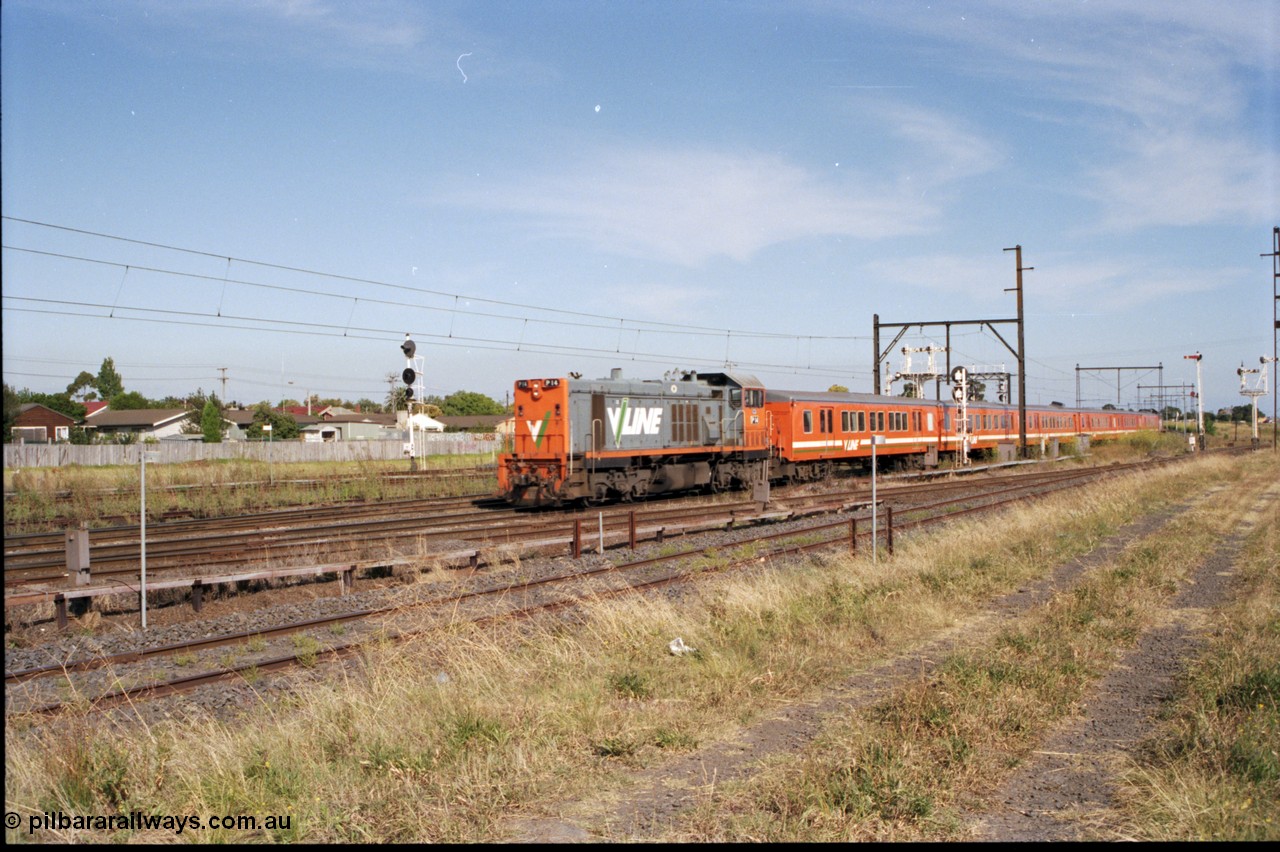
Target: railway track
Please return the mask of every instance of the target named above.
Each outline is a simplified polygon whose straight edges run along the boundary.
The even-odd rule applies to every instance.
[[[576,522],[588,513],[520,513],[494,503],[460,498],[440,498],[429,500],[396,501],[355,511],[336,507],[251,514],[209,521],[178,521],[147,526],[147,576],[156,579],[176,573],[186,576],[211,576],[258,566],[276,566],[300,562],[368,561],[393,551],[405,553],[407,544],[429,549],[441,541],[469,542],[481,546],[508,545],[530,540],[563,537],[574,533]],[[51,591],[70,587],[73,582],[66,569],[65,534],[42,533],[5,539],[5,592],[35,585]],[[90,531],[91,578],[97,582],[134,578],[140,573],[141,551],[140,528],[133,524]],[[608,535],[633,524],[652,525],[686,516],[688,500],[649,504],[642,508],[615,506],[589,513],[599,519],[597,532]],[[865,499],[865,488],[854,486],[817,497],[782,496],[790,503]],[[714,504],[716,513],[754,513],[756,504],[746,500],[723,498]],[[923,485],[933,491],[990,487],[964,479]],[[882,493],[887,498],[921,489],[920,484],[886,485]],[[1008,482],[1034,476],[1051,479],[1070,474],[1052,471],[1008,477]]]
[[[865,547],[871,535],[869,505],[851,512],[845,494],[825,495],[806,512],[807,521],[776,532],[741,528],[732,544],[717,543],[713,562],[701,544],[657,557],[552,571],[536,578],[494,582],[475,574],[468,588],[432,593],[422,600],[338,613],[265,628],[140,649],[128,653],[61,661],[6,673],[8,696],[19,712],[50,716],[74,706],[101,709],[141,700],[190,691],[204,685],[251,677],[362,653],[370,637],[403,642],[461,620],[482,623],[529,617],[576,607],[584,600],[639,593],[690,581],[707,574],[821,549]],[[1112,468],[1018,477],[1019,482],[996,481],[998,492],[966,493],[953,482],[927,491],[892,485],[878,516],[889,537],[880,539],[892,550],[894,535],[968,514],[990,511],[1123,472]],[[157,680],[154,668],[132,673],[132,669],[151,661],[247,643],[260,645],[252,660],[193,674],[182,673]],[[366,636],[280,653],[281,638],[319,632],[350,623],[364,624]],[[16,686],[59,677],[67,681],[77,699],[48,701],[49,688],[18,692]],[[105,691],[77,678],[101,670],[110,674],[99,682],[134,683]],[[394,620],[430,611],[438,617],[412,628],[389,626]],[[822,518],[834,513],[842,516],[835,520]]]

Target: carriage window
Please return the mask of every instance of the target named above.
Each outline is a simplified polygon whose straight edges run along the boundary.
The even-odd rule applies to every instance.
[[[862,411],[857,411],[857,431],[862,432],[866,432],[866,413]]]
[[[758,408],[763,406],[763,390],[759,389],[745,389],[743,393],[746,407],[751,408]]]
[[[803,433],[813,433],[813,416],[812,411],[806,409],[803,413]]]
[[[833,433],[833,411],[830,409],[823,409],[819,411],[820,427],[820,432],[828,434]]]

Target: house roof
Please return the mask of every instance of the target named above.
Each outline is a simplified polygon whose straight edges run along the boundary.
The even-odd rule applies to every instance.
[[[331,414],[323,418],[324,422],[333,423],[368,423],[388,427],[395,427],[397,423],[395,414],[365,413],[353,413],[351,414]]]
[[[70,425],[76,422],[74,418],[50,408],[40,403],[25,403],[20,405],[17,425],[22,425],[23,415],[31,416],[30,412],[34,412],[38,409],[54,415],[59,418],[65,419]]]
[[[225,420],[245,429],[253,423],[255,411],[251,409],[224,409],[222,415]],[[319,418],[313,415],[309,417],[305,414],[299,415],[292,415],[296,423],[301,427],[319,422]],[[273,409],[279,413],[280,409]]]
[[[86,428],[120,427],[145,427],[156,428],[187,416],[188,409],[177,409],[160,409],[106,410],[94,416],[92,420],[85,423]]]
[[[306,405],[288,406],[283,408],[277,407],[272,410],[287,413],[295,417],[295,419],[302,418],[317,418],[323,416],[323,414],[331,410],[331,406],[312,406],[310,413]]]
[[[109,404],[108,401],[99,400],[87,401],[83,403],[86,410],[86,418],[93,416],[107,409]]]
[[[484,428],[495,428],[512,417],[512,415],[501,414],[496,415],[450,416],[439,416],[434,419],[449,427],[466,429],[479,427]]]

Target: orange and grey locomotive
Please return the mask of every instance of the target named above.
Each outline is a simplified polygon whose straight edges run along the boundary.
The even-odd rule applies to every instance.
[[[515,426],[512,451],[500,459],[498,474],[500,491],[509,502],[522,505],[557,505],[573,501],[591,504],[614,500],[629,501],[655,494],[698,488],[713,490],[736,488],[759,478],[769,454],[764,388],[754,377],[723,373],[678,372],[657,380],[630,380],[617,368],[608,379],[555,378],[519,380],[515,385],[513,408]]]

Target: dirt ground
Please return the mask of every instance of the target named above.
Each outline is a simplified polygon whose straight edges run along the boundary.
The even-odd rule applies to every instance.
[[[1116,768],[1150,730],[1162,701],[1171,694],[1182,666],[1200,645],[1206,613],[1229,595],[1234,560],[1263,507],[1280,499],[1280,483],[1264,494],[1250,515],[1170,602],[1164,623],[1146,633],[1132,651],[1086,696],[1083,713],[1050,733],[1035,754],[987,798],[984,809],[967,816],[969,839],[976,841],[1124,840],[1123,826],[1108,824]],[[643,841],[672,836],[678,814],[721,783],[749,776],[762,760],[798,751],[820,732],[825,716],[867,708],[910,681],[925,676],[950,652],[992,637],[1001,626],[1074,583],[1081,575],[1117,556],[1129,543],[1155,533],[1178,514],[1174,511],[1133,523],[1087,556],[1059,567],[1043,580],[993,602],[985,613],[910,653],[852,678],[817,702],[789,706],[731,740],[715,743],[670,764],[636,773],[624,791],[601,795],[598,801],[549,803],[547,810],[559,818],[514,820],[505,828],[510,842],[558,842]]]

